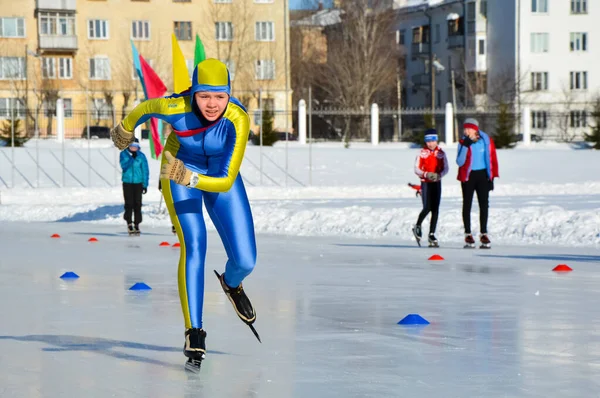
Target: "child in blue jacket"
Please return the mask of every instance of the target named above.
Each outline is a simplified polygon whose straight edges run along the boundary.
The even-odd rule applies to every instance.
[[[123,193],[125,202],[124,209],[125,209],[124,218],[128,226],[128,231],[130,235],[140,235],[139,225],[142,221],[142,195],[146,194],[149,180],[148,162],[145,156],[140,149],[140,143],[136,140],[130,144],[128,148],[122,151],[120,155],[120,163],[122,170]],[[132,212],[134,217],[132,222]]]

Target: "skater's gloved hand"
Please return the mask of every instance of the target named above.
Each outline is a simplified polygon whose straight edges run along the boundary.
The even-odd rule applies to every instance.
[[[145,186],[142,191],[142,194],[146,194],[147,193],[147,189]]]
[[[466,136],[464,136],[462,140],[462,145],[466,147],[467,147],[471,146],[474,142],[473,141],[470,137]]]
[[[192,173],[189,169],[186,168],[184,164],[181,160],[177,159],[169,152],[165,150],[164,156],[167,162],[162,165],[161,170],[160,179],[169,179],[180,185],[187,186],[190,181]]]
[[[110,135],[113,142],[116,147],[121,151],[127,148],[134,140],[134,136],[133,132],[129,132],[124,129],[121,122],[111,130]]]
[[[440,176],[436,173],[432,172],[427,172],[425,175],[426,179],[427,179],[434,182],[438,181],[439,177]]]
[[[137,156],[137,152],[131,152],[131,156],[134,158],[138,157]]]
[[[494,184],[493,179],[488,181],[488,185],[489,191],[493,191],[494,189]]]

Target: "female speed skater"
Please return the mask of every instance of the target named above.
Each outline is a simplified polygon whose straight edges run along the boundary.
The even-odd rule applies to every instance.
[[[205,339],[207,335],[203,328],[202,319],[205,257],[207,248],[207,235],[202,210],[202,201],[219,234],[228,256],[224,274],[215,272],[224,291],[240,319],[250,326],[256,337],[261,340],[252,325],[256,319],[256,313],[242,286],[242,281],[254,270],[256,259],[256,248],[254,227],[251,209],[239,169],[243,159],[249,135],[250,119],[244,106],[231,95],[230,74],[225,64],[215,59],[206,59],[198,64],[193,73],[191,88],[182,93],[146,101],[138,105],[110,134],[117,148],[125,148],[133,141],[133,130],[151,117],[159,118],[172,125],[174,133],[169,135],[163,153],[160,178],[163,196],[181,245],[178,272],[178,285],[185,326],[184,355],[189,358],[185,368],[197,372],[206,353]]]
[[[436,129],[430,129],[425,132],[425,145],[420,151],[416,158],[414,170],[416,175],[421,178],[421,195],[423,204],[423,208],[418,217],[417,222],[412,229],[419,246],[422,235],[421,224],[431,211],[431,216],[428,240],[430,247],[438,247],[438,241],[435,236],[441,198],[441,180],[448,172],[448,161],[445,153],[438,145],[438,137]]]

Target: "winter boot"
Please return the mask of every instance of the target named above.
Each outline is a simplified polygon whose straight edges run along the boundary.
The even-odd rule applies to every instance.
[[[474,248],[475,246],[475,242],[473,237],[471,233],[467,233],[469,234],[465,234],[465,244],[464,248]]]
[[[197,328],[186,329],[185,336],[185,342],[183,352],[185,356],[189,358],[186,364],[185,368],[197,373],[200,369],[201,361],[205,358],[206,350],[206,346],[205,341],[207,334],[203,329]]]
[[[438,241],[435,236],[434,233],[430,233],[428,237],[429,247],[439,247],[439,245]]]
[[[481,246],[479,247],[483,249],[487,249],[491,248],[491,242],[486,232],[480,235],[480,240]]]

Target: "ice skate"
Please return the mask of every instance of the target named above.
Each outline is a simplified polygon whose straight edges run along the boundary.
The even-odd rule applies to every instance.
[[[186,369],[196,373],[200,371],[201,363],[205,358],[206,350],[205,341],[207,334],[203,329],[195,328],[186,330],[185,335],[185,342],[183,351],[188,360],[185,365]]]
[[[422,233],[421,226],[416,224],[415,224],[412,229],[413,235],[414,235],[418,245],[421,246],[420,241],[422,237]]]
[[[465,244],[464,248],[475,248],[475,242],[473,237],[472,234],[468,233],[470,234],[465,234]]]
[[[135,234],[135,228],[133,223],[129,223],[127,229],[128,227],[128,233],[130,236],[134,236]]]
[[[135,225],[134,228],[134,235],[136,236],[140,236],[141,234],[140,230],[138,225]]]
[[[490,249],[491,247],[491,242],[489,238],[486,233],[480,235],[480,242],[481,243],[480,248],[483,249]]]
[[[429,248],[430,247],[439,247],[439,245],[438,241],[435,236],[434,233],[430,233],[428,237]]]
[[[252,325],[256,319],[256,313],[250,301],[244,291],[242,284],[234,288],[229,287],[224,280],[224,274],[220,274],[215,270],[214,272],[218,279],[223,290],[232,304],[239,318],[250,327],[257,339],[261,342],[260,337]]]

